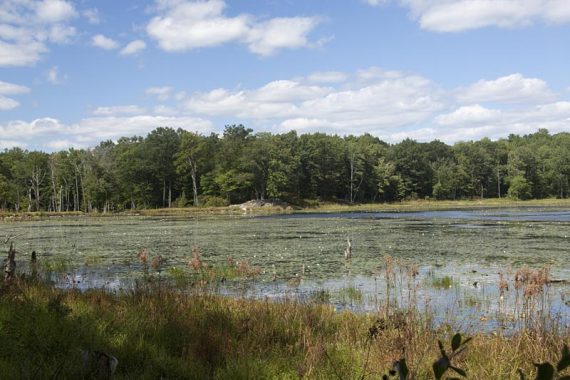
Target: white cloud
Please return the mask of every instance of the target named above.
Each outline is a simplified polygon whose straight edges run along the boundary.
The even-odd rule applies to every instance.
[[[151,96],[156,97],[158,100],[163,101],[167,100],[171,97],[173,90],[173,88],[169,86],[164,86],[160,87],[154,87],[148,88],[145,90],[145,94]]]
[[[170,116],[177,115],[179,114],[179,110],[175,108],[163,105],[158,105],[153,108],[153,113],[156,114]]]
[[[317,72],[312,74],[308,76],[308,81],[316,83],[337,83],[347,81],[348,77],[345,73],[341,72],[333,71],[326,72]]]
[[[146,48],[146,43],[142,40],[135,40],[130,42],[120,51],[121,56],[122,55],[134,55],[140,52]]]
[[[48,149],[70,146],[84,147],[93,146],[105,139],[116,139],[122,136],[142,135],[159,126],[181,127],[202,132],[214,131],[213,124],[244,123],[258,131],[280,132],[294,129],[302,133],[314,131],[343,134],[355,134],[370,133],[386,141],[396,142],[408,137],[424,141],[438,139],[450,143],[460,140],[504,137],[511,133],[524,134],[533,132],[540,128],[547,128],[553,133],[570,130],[570,100],[555,100],[567,95],[553,94],[539,78],[528,78],[515,74],[492,80],[483,80],[461,89],[446,89],[426,78],[418,75],[373,67],[352,73],[345,73],[346,81],[314,81],[311,75],[289,79],[275,80],[253,88],[220,88],[189,94],[169,86],[147,88],[144,93],[156,102],[145,108],[138,105],[117,105],[98,108],[92,111],[93,116],[71,124],[64,124],[53,118],[38,119],[31,122],[17,121],[0,124],[0,147],[16,143],[33,147],[39,144]],[[25,87],[0,81],[0,96],[10,96],[30,91]],[[483,98],[484,102],[463,103],[457,101],[460,96],[465,100]],[[510,92],[519,93],[518,99],[505,95]],[[4,100],[4,108],[10,108],[14,103]],[[174,102],[165,106],[164,101]]]
[[[21,120],[9,122],[4,125],[0,124],[0,148],[9,148],[15,146],[31,146],[35,148],[38,144],[40,149],[58,150],[70,147],[86,148],[94,146],[103,140],[109,139],[114,140],[124,136],[143,135],[160,126],[184,129],[201,133],[207,133],[213,130],[212,122],[203,119],[192,117],[183,117],[161,116],[141,115],[137,116],[120,117],[114,116],[89,118],[83,119],[76,123],[67,125],[54,118],[42,118],[27,122]],[[47,141],[39,145],[38,141]]]
[[[82,14],[88,21],[90,24],[95,25],[99,24],[101,22],[99,12],[97,8],[91,8],[83,11]]]
[[[128,105],[124,106],[107,106],[99,107],[92,111],[92,115],[103,116],[129,115],[137,115],[142,114],[146,112],[146,110],[136,105]]]
[[[271,82],[257,89],[241,90],[216,89],[209,92],[191,94],[184,104],[186,110],[193,113],[211,116],[230,116],[234,118],[250,120],[260,125],[274,124],[286,128],[293,126],[302,129],[323,126],[347,133],[362,133],[368,131],[379,131],[384,128],[397,128],[403,125],[425,121],[445,106],[445,100],[441,89],[430,81],[420,76],[403,75],[396,78],[384,78],[371,83],[353,84],[354,88],[348,89],[320,86],[293,80],[284,80]]]
[[[97,47],[107,50],[113,50],[118,48],[120,44],[116,41],[112,39],[101,34],[98,34],[92,37],[92,44]]]
[[[318,23],[317,18],[305,17],[293,17],[289,18],[275,18],[265,22],[255,25],[249,32],[246,38],[250,51],[263,56],[267,56],[273,54],[276,50],[286,48],[298,48],[308,46],[308,35]]]
[[[58,66],[53,66],[53,67],[49,69],[46,75],[48,82],[54,85],[60,85],[65,83],[67,79],[67,76],[63,75],[63,76],[60,74]]]
[[[570,8],[567,0],[429,0],[393,0],[410,10],[411,17],[418,20],[420,25],[423,29],[440,32],[455,32],[491,26],[506,28],[523,27],[537,22],[554,23],[565,23],[570,22]],[[380,5],[385,2],[378,0],[364,0],[371,5]]]
[[[227,4],[222,0],[194,1],[174,0],[157,0],[157,8],[158,15],[152,18],[147,26],[147,32],[151,38],[155,39],[163,50],[171,52],[191,50],[196,48],[211,47],[231,42],[238,42],[246,44],[251,52],[264,56],[271,55],[277,50],[285,48],[297,48],[309,46],[308,35],[318,23],[318,18],[305,17],[275,18],[260,22],[250,15],[242,14],[233,17],[225,16],[224,11]]]
[[[11,110],[19,106],[20,104],[19,102],[4,95],[16,95],[28,93],[30,91],[28,87],[2,81],[0,81],[0,111],[4,111]]]
[[[438,116],[435,120],[437,125],[443,126],[430,129],[431,139],[438,138],[444,141],[453,142],[461,140],[477,139],[488,137],[495,139],[507,136],[509,134],[526,134],[531,133],[541,128],[547,129],[552,133],[562,132],[570,130],[570,102],[564,101],[510,110],[490,109],[478,105],[462,107],[448,114]]]
[[[363,2],[373,6],[377,6],[386,4],[388,0],[362,0]]]
[[[0,81],[0,95],[12,95],[28,93],[31,90],[27,87],[2,81]]]
[[[4,111],[13,109],[19,106],[19,102],[11,98],[6,97],[2,95],[0,95],[0,111]]]
[[[48,23],[56,23],[65,21],[76,16],[77,14],[73,5],[69,2],[61,0],[44,0],[36,3],[36,14],[39,19],[43,22]]]
[[[0,139],[0,148],[1,150],[8,149],[16,147],[25,148],[26,146],[26,144],[22,142],[14,140],[4,140]]]
[[[5,66],[27,66],[35,63],[41,58],[41,54],[47,51],[47,49],[44,44],[36,41],[29,41],[26,43],[22,42],[8,43],[0,40],[0,67]]]
[[[553,100],[555,97],[554,93],[549,89],[545,81],[537,78],[525,78],[521,74],[517,73],[491,80],[481,80],[464,89],[460,90],[457,95],[457,100],[462,103],[478,103],[493,102],[516,103],[536,103]]]
[[[0,66],[26,66],[34,64],[41,59],[43,54],[47,52],[49,43],[68,43],[76,34],[76,29],[68,23],[78,14],[71,2],[60,0],[0,0]]]
[[[448,126],[458,125],[486,123],[493,121],[495,122],[499,120],[501,116],[501,111],[492,109],[485,108],[478,104],[461,107],[451,113],[437,116],[435,120],[438,124]]]
[[[373,66],[368,68],[359,70],[357,74],[358,79],[363,82],[372,82],[383,79],[393,79],[398,78],[403,76],[402,72],[390,70],[385,70],[375,66]]]

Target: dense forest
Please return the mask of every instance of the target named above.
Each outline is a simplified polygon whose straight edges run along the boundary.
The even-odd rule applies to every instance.
[[[117,142],[105,141],[93,148],[83,150],[71,149],[50,154],[13,148],[0,153],[0,207],[5,210],[22,211],[95,211],[104,212],[143,208],[227,205],[251,199],[279,198],[294,203],[322,200],[346,202],[386,202],[416,198],[451,199],[506,197],[521,199],[555,197],[564,198],[569,196],[570,162],[570,133],[549,134],[546,129],[524,136],[513,135],[495,142],[485,138],[478,141],[458,142],[451,146],[439,141],[421,143],[410,139],[391,145],[369,135],[343,137],[318,133],[298,135],[295,131],[283,134],[255,133],[242,125],[226,126],[222,135],[213,134],[206,136],[179,129],[157,128],[144,137],[121,138]]]

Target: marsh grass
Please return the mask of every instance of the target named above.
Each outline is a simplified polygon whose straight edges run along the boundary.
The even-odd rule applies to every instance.
[[[362,303],[364,297],[362,291],[357,287],[353,285],[339,289],[338,296],[341,302],[346,304],[350,304],[351,306]]]
[[[442,356],[437,341],[450,342],[457,332],[453,322],[435,324],[430,308],[421,309],[416,296],[422,283],[416,265],[385,256],[378,275],[386,279],[385,302],[379,301],[377,311],[370,313],[338,312],[329,304],[331,293],[322,289],[307,301],[292,297],[273,301],[220,296],[216,289],[222,281],[255,282],[260,269],[228,258],[224,265],[217,267],[207,263],[196,247],[186,267],[167,268],[161,263],[153,265],[158,256],[144,249],[136,254],[145,275],[132,289],[122,292],[94,289],[81,292],[73,288],[60,289],[49,282],[50,275],[44,273],[32,281],[26,272],[9,285],[0,283],[0,372],[4,378],[78,378],[86,378],[81,360],[81,350],[105,352],[119,358],[116,379],[148,378],[183,379],[379,379],[397,362],[405,359],[409,379],[433,379],[433,362]],[[514,331],[475,332],[467,349],[453,356],[453,365],[467,372],[470,379],[519,379],[518,370],[531,375],[535,371],[534,362],[555,362],[564,343],[569,343],[569,327],[525,322],[547,320],[548,286],[546,271],[524,268],[502,279],[509,287],[503,292],[519,292],[519,318],[526,317]],[[354,285],[340,289],[351,302],[363,301],[362,292]]]
[[[441,289],[451,289],[453,286],[455,282],[453,278],[454,277],[449,276],[445,275],[447,276],[437,277],[432,277],[430,282],[429,283],[430,286],[434,288]]]

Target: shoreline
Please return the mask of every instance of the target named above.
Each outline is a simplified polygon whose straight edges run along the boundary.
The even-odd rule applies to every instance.
[[[42,211],[38,212],[14,212],[0,211],[0,220],[29,220],[47,218],[103,217],[138,216],[146,217],[215,216],[269,215],[302,213],[306,214],[352,212],[408,212],[487,209],[501,209],[530,207],[535,208],[553,208],[570,209],[570,199],[546,199],[521,201],[504,198],[490,198],[488,199],[446,201],[430,200],[420,200],[391,203],[345,204],[340,203],[324,202],[316,206],[301,207],[292,205],[288,207],[260,207],[243,210],[237,205],[218,207],[206,207],[168,208],[132,210],[106,213],[93,212],[87,213],[79,211],[59,212]]]

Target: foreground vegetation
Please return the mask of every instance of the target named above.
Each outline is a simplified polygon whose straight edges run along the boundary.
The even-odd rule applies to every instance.
[[[13,148],[0,153],[0,209],[11,211],[66,211],[101,212],[194,206],[218,207],[254,199],[279,198],[300,206],[310,206],[319,201],[354,203],[392,202],[407,199],[436,199],[440,200],[507,197],[514,199],[568,198],[570,171],[570,133],[551,135],[545,130],[523,136],[512,135],[497,141],[486,139],[457,143],[451,146],[439,141],[421,143],[408,139],[396,144],[388,144],[370,135],[340,137],[320,133],[297,135],[294,131],[284,134],[256,133],[242,125],[226,127],[223,135],[204,136],[180,129],[158,128],[144,137],[122,138],[116,142],[106,141],[93,148],[84,150],[71,149],[50,154]]]
[[[216,269],[203,263],[196,249],[189,264],[193,274],[190,278],[179,273],[173,282],[158,274],[161,264],[160,256],[151,258],[144,249],[137,254],[146,275],[133,289],[118,293],[97,289],[81,292],[73,288],[60,289],[46,281],[50,274],[38,275],[35,260],[29,272],[5,280],[0,291],[0,372],[4,378],[24,379],[81,378],[106,378],[93,374],[85,364],[85,353],[104,353],[119,359],[114,379],[205,379],[374,379],[391,377],[390,372],[401,379],[451,378],[465,374],[471,379],[520,379],[521,373],[532,379],[553,379],[557,363],[561,380],[570,358],[563,346],[569,342],[570,334],[567,327],[558,325],[525,324],[514,332],[475,333],[469,340],[457,335],[451,325],[435,325],[429,312],[394,307],[389,301],[375,313],[361,314],[338,312],[319,294],[309,300],[290,299],[277,301],[230,298],[217,295],[210,286],[238,276],[251,280],[260,272],[242,263]],[[529,318],[534,300],[543,299],[534,279],[546,281],[545,271],[526,271],[517,273],[517,281],[524,292],[525,318]],[[401,272],[389,258],[384,274],[395,285]],[[398,294],[388,286],[388,294]]]

